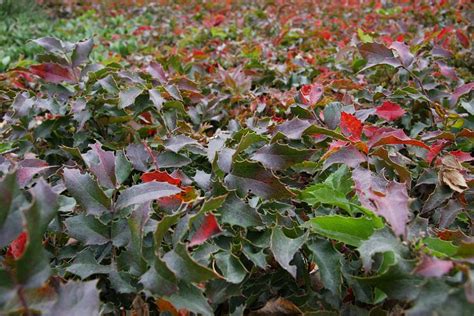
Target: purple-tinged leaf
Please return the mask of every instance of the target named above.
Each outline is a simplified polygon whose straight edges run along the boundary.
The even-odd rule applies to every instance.
[[[162,65],[156,62],[152,62],[147,68],[147,70],[153,78],[158,80],[162,85],[165,85],[168,81],[168,76],[164,69],[163,69]]]
[[[447,64],[441,61],[438,61],[437,64],[439,68],[442,75],[454,81],[456,81],[459,79],[454,68],[449,67]]]
[[[183,101],[183,99],[181,95],[180,91],[175,85],[171,84],[172,85],[164,85],[163,87],[170,96],[176,100]]]
[[[28,184],[35,175],[51,167],[44,161],[37,159],[25,159],[20,162],[18,168],[16,175],[17,175],[17,180],[20,187],[23,187]]]
[[[98,219],[93,216],[88,216],[82,213],[78,215],[67,218],[64,222],[67,230],[68,235],[81,242],[85,245],[101,245],[105,244],[110,241],[110,229]]]
[[[427,277],[440,277],[448,273],[452,269],[454,265],[452,261],[446,260],[442,260],[437,258],[424,255],[421,262],[415,269],[415,273],[422,276]]]
[[[164,142],[164,144],[165,148],[172,151],[176,153],[187,146],[191,145],[195,145],[200,146],[198,142],[194,139],[184,135],[176,135],[178,136],[173,136]]]
[[[474,82],[471,82],[457,87],[451,95],[449,101],[450,106],[453,107],[456,105],[460,97],[468,93],[474,89]]]
[[[252,193],[264,199],[285,199],[293,196],[293,193],[286,188],[273,173],[267,170],[257,163],[246,161],[239,162],[234,162],[233,164],[231,173],[225,177],[224,182],[226,186],[233,190],[236,190],[240,196],[245,196],[250,193]]]
[[[160,111],[162,108],[163,103],[167,100],[163,98],[158,90],[154,89],[151,89],[147,92],[149,92],[150,99],[153,103],[158,111]]]
[[[33,42],[41,46],[50,52],[63,52],[64,48],[62,42],[56,38],[52,37],[45,37],[33,40]]]
[[[358,46],[359,52],[364,59],[367,60],[367,65],[361,70],[364,70],[374,66],[383,64],[388,65],[395,67],[401,66],[400,61],[394,56],[392,51],[388,48],[381,44],[375,43],[366,43]]]
[[[267,145],[257,150],[251,157],[251,159],[261,162],[265,167],[274,170],[281,170],[286,169],[297,163],[299,163],[309,159],[314,151],[304,149],[300,150],[290,146],[276,143],[276,144]]]
[[[77,67],[87,62],[89,58],[89,56],[92,50],[94,43],[93,39],[92,38],[87,40],[79,42],[76,43],[73,51],[71,59],[72,59],[72,65],[73,67]]]
[[[151,159],[150,155],[143,144],[130,144],[129,146],[128,144],[126,151],[126,155],[131,163],[132,163],[134,169],[135,169],[142,172],[146,172],[148,169],[149,162]]]
[[[401,42],[393,42],[390,47],[390,49],[392,49],[396,51],[403,66],[405,67],[409,67],[412,63],[414,59],[414,55],[411,53],[409,48],[405,43]]]
[[[405,236],[409,213],[408,204],[408,196],[406,186],[403,184],[386,180],[378,176],[374,175],[368,170],[360,168],[356,168],[353,172],[353,178],[355,185],[355,189],[361,203],[365,207],[373,211],[377,214],[385,218],[396,234]]]
[[[115,165],[115,156],[113,152],[109,151],[103,151],[102,146],[98,141],[94,144],[88,146],[92,149],[86,153],[81,155],[92,172],[97,178],[100,185],[111,189],[115,188],[116,184]]]
[[[436,211],[436,212],[439,217],[439,228],[447,228],[453,223],[457,216],[465,207],[460,203],[458,199],[450,199],[446,205]]]
[[[362,163],[367,161],[367,157],[363,154],[356,148],[352,145],[347,146],[343,147],[338,150],[330,155],[324,162],[323,167],[323,171],[332,165],[337,163],[341,163],[346,165],[352,168],[356,167]]]
[[[181,189],[173,185],[166,183],[153,181],[136,185],[126,189],[120,195],[117,200],[116,205],[116,209],[122,209],[129,206],[136,204],[140,204],[159,199],[159,198],[171,196],[180,193]]]
[[[292,120],[284,122],[276,128],[276,131],[281,133],[290,139],[300,139],[306,129],[310,126],[311,126],[310,122],[296,118]]]

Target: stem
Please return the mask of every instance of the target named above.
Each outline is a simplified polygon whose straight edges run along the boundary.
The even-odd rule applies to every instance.
[[[19,299],[24,311],[24,315],[27,316],[32,316],[32,314],[29,309],[28,306],[27,302],[24,295],[24,290],[22,286],[20,286],[17,291],[17,296],[18,294]]]
[[[420,88],[422,92],[426,97],[431,105],[432,102],[433,103],[429,97],[429,96],[426,90],[425,90],[421,81],[414,73],[404,66],[401,67],[406,70],[408,73],[415,81]],[[432,126],[436,128],[436,124],[434,116],[430,111],[430,115],[432,122]]]

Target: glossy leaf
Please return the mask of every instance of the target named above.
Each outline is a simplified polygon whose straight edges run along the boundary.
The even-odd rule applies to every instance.
[[[110,211],[111,203],[110,199],[105,194],[103,191],[88,173],[82,174],[78,169],[64,169],[64,179],[67,190],[86,211],[89,215],[100,215]]]
[[[296,238],[291,238],[287,237],[283,230],[279,228],[274,228],[272,231],[270,248],[277,262],[296,279],[296,275],[297,269],[295,265],[291,264],[294,256],[299,249],[305,242],[307,238],[307,235],[303,235]]]
[[[357,218],[345,217],[337,215],[330,215],[326,216],[319,216],[308,221],[306,225],[308,227],[314,232],[318,234],[344,243],[349,245],[359,247],[363,241],[368,239],[371,236],[375,229],[379,228],[377,223],[375,223],[373,219],[362,217]]]

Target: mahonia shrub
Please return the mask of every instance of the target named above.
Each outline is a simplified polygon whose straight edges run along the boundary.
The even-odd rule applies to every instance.
[[[0,77],[0,310],[7,315],[120,315],[125,314],[224,315],[471,315],[474,309],[473,170],[474,124],[470,11],[472,5],[466,1],[397,1],[393,3],[346,1],[332,3],[270,1],[253,3],[172,4],[142,8],[128,14],[144,14],[133,21],[143,21],[130,31],[138,50],[98,57],[92,52],[122,45],[122,33],[112,38],[97,36],[74,42],[50,36],[32,40],[43,52],[32,62],[17,63]]]

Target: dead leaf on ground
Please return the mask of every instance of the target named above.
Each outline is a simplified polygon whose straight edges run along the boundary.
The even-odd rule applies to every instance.
[[[454,191],[461,193],[469,188],[464,177],[461,172],[464,169],[457,159],[453,155],[448,155],[443,157],[441,161],[442,164],[439,175],[441,181],[450,187]]]
[[[253,311],[249,314],[250,316],[269,315],[303,315],[302,311],[292,302],[284,298],[278,297],[280,298],[270,300],[260,309]]]

